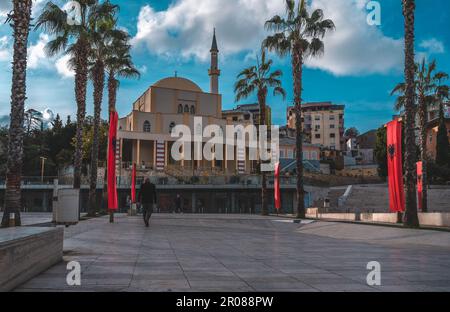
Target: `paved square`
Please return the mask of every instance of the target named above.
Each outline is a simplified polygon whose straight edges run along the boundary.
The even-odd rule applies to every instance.
[[[192,215],[154,214],[149,228],[145,228],[141,217],[116,216],[116,223],[108,224],[108,217],[87,220],[65,230],[64,261],[19,287],[17,291],[229,291],[450,291],[450,233],[443,232],[336,223],[318,222],[300,225],[290,222],[281,222],[281,218],[244,215]],[[81,286],[67,286],[66,281],[66,263],[73,260],[79,261],[81,265]],[[369,261],[378,261],[381,265],[381,286],[367,286],[366,277],[369,272],[366,267]]]

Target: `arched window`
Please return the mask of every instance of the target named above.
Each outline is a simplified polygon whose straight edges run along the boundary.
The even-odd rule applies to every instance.
[[[193,104],[190,109],[190,112],[193,116],[195,113],[195,107]]]
[[[184,113],[189,113],[190,110],[188,105],[185,105],[184,109]]]
[[[182,104],[179,104],[178,109],[178,113],[181,114],[183,113],[183,108]]]
[[[176,125],[175,122],[171,122],[169,126],[169,133],[171,134],[173,129]]]
[[[143,132],[145,132],[150,133],[151,131],[151,125],[149,121],[147,120],[146,120],[143,125]]]

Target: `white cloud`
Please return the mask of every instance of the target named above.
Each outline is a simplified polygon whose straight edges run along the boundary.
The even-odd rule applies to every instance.
[[[73,78],[75,74],[68,64],[70,59],[70,55],[65,55],[58,59],[55,64],[57,71],[63,78]]]
[[[268,0],[264,1],[256,0],[177,0],[164,11],[155,11],[150,5],[142,6],[138,19],[137,27],[138,31],[132,41],[138,49],[144,47],[151,52],[161,56],[174,57],[181,56],[182,60],[193,58],[203,61],[208,60],[213,26],[217,28],[218,44],[222,56],[228,55],[245,51],[250,52],[258,49],[263,38],[268,34],[264,29],[264,22],[275,14],[284,14],[284,1],[276,0]],[[367,13],[365,9],[366,0],[313,0],[312,4],[314,8],[319,7],[323,9],[327,18],[333,18],[337,28],[336,32],[330,34],[325,38],[326,52],[323,57],[307,62],[307,66],[328,71],[336,75],[346,75],[384,73],[401,68],[402,62],[402,40],[384,36],[380,28],[368,25],[366,21]]]
[[[376,73],[380,73],[384,74],[394,70],[400,70],[403,63],[403,39],[395,39],[385,36],[378,27],[368,25],[366,18],[367,12],[364,5],[364,1],[358,0],[353,1],[343,0],[335,0],[331,1],[323,0],[314,0],[312,4],[313,8],[322,8],[326,17],[332,19],[336,26],[336,30],[325,37],[324,41],[325,45],[325,53],[321,58],[309,60],[307,65],[327,71],[337,75],[371,74]]]
[[[441,54],[445,52],[445,50],[443,42],[440,41],[435,38],[430,38],[432,39],[424,40],[422,41],[419,46],[424,49],[425,49],[428,54]]]
[[[0,37],[0,62],[5,61],[10,61],[11,59],[10,46],[9,41],[9,37],[7,36],[2,36],[4,37]]]
[[[31,45],[28,49],[28,68],[32,69],[36,69],[42,65],[45,64],[46,66],[49,62],[45,52],[45,47],[46,45],[49,41],[49,36],[46,34],[42,33],[39,35],[39,39],[38,41],[35,45]]]

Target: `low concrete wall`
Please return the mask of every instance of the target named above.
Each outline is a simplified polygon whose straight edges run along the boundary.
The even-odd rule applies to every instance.
[[[450,227],[450,213],[418,213],[420,225],[427,226],[446,227]],[[390,223],[397,223],[397,213],[361,213],[361,221],[367,222]]]
[[[435,226],[446,227],[450,227],[450,213],[419,213],[419,223],[422,225]]]
[[[397,213],[361,213],[360,217],[360,221],[367,222],[392,223],[397,223],[397,217],[398,219]]]
[[[63,228],[22,227],[13,228],[0,229],[0,291],[9,291],[49,268],[53,265],[62,260],[63,252],[63,240],[64,232]]]
[[[319,209],[317,208],[308,208],[306,211],[306,216],[307,218],[318,219],[330,220],[345,221],[356,221],[357,219],[357,214],[353,213],[319,213]]]

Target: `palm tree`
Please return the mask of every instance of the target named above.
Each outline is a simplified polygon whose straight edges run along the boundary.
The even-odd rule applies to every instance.
[[[265,26],[267,30],[275,31],[275,34],[267,37],[263,42],[263,46],[272,51],[276,51],[282,57],[290,54],[293,72],[294,101],[296,122],[296,136],[297,190],[297,218],[305,218],[304,191],[303,168],[303,141],[301,113],[302,91],[302,79],[303,65],[305,60],[310,57],[316,57],[320,55],[324,52],[324,44],[322,40],[326,32],[336,29],[333,21],[324,18],[323,10],[318,9],[309,14],[305,0],[300,0],[296,7],[295,0],[286,0],[286,17],[275,16],[266,22]]]
[[[440,79],[435,90],[436,103],[437,103],[439,111],[439,123],[437,136],[436,155],[436,164],[440,166],[450,166],[450,149],[448,137],[446,124],[445,123],[444,104],[444,100],[448,100],[450,97],[450,87],[447,85],[442,85]],[[447,75],[441,79],[447,79],[448,77]]]
[[[20,210],[21,206],[21,185],[22,167],[24,126],[24,108],[26,97],[26,80],[27,58],[27,48],[31,17],[32,4],[32,0],[13,0],[13,10],[8,16],[8,23],[10,21],[13,29],[14,43],[14,47],[12,71],[11,104],[11,116],[9,132],[6,184],[4,211],[2,221],[2,227],[6,227],[10,226],[10,212],[15,214],[15,226],[21,226]]]
[[[115,14],[117,13],[118,7],[106,1],[101,5],[95,5],[92,9],[91,19],[89,22],[89,39],[90,43],[89,68],[91,78],[93,82],[94,115],[93,130],[93,140],[91,152],[90,180],[89,201],[89,216],[95,216],[96,212],[96,199],[97,179],[98,165],[99,143],[99,135],[101,108],[103,98],[103,94],[105,79],[105,62],[107,53],[109,46],[113,40],[118,41],[127,39],[128,35],[124,32],[115,28],[116,26]]]
[[[434,60],[429,64],[427,64],[425,58],[419,63],[415,64],[415,81],[414,79],[415,97],[416,102],[414,105],[415,115],[418,114],[420,134],[420,156],[423,168],[422,181],[423,185],[422,198],[422,212],[428,212],[428,200],[427,191],[428,187],[427,166],[428,161],[427,144],[426,140],[427,136],[428,112],[428,108],[436,103],[436,89],[440,80],[444,79],[447,75],[446,73],[440,72],[435,73],[436,67],[436,61]],[[400,83],[392,91],[391,95],[397,93],[399,96],[395,105],[395,110],[400,110],[404,109],[406,97],[405,98],[406,87],[406,83]]]
[[[256,92],[260,111],[260,125],[266,125],[266,100],[269,88],[273,88],[273,95],[280,95],[285,98],[286,94],[281,82],[282,72],[278,70],[272,72],[271,68],[273,61],[269,59],[266,61],[266,53],[264,48],[261,53],[261,64],[258,57],[256,66],[252,66],[243,70],[237,77],[238,80],[235,84],[234,88],[237,102],[250,96]],[[262,186],[261,190],[262,202],[262,215],[268,215],[267,198],[267,181],[266,172],[260,170],[262,177]],[[259,168],[261,169],[262,162],[260,159],[259,164]]]
[[[68,23],[67,13],[60,9],[57,5],[50,1],[46,5],[43,11],[37,20],[36,29],[41,28],[47,33],[56,37],[46,45],[46,51],[49,56],[53,56],[62,52],[71,56],[70,66],[75,70],[75,95],[77,106],[77,119],[76,146],[74,158],[74,178],[73,187],[80,190],[81,182],[82,150],[82,136],[84,121],[86,113],[86,93],[88,77],[88,59],[90,52],[90,43],[89,39],[90,27],[89,22],[100,17],[93,18],[93,15],[100,14],[110,14],[102,9],[103,4],[99,4],[99,0],[78,0],[81,10],[81,15],[76,23]]]
[[[406,208],[404,216],[404,225],[410,227],[419,227],[419,223],[417,211],[416,190],[415,171],[416,167],[415,144],[415,82],[415,65],[414,60],[415,54],[414,50],[415,32],[415,0],[402,0],[403,13],[404,17],[405,41],[405,91],[405,99],[404,103],[405,109],[405,173],[406,195]]]
[[[108,76],[108,105],[109,117],[112,112],[116,110],[116,101],[117,91],[120,85],[120,81],[117,79],[118,77],[125,78],[140,78],[140,73],[133,63],[130,53],[131,47],[128,43],[131,38],[127,37],[123,40],[113,39],[109,45],[107,46],[105,62],[105,66]],[[107,172],[105,169],[104,180],[103,196],[105,204],[107,201]],[[112,212],[110,212],[110,221],[113,222],[114,216]]]
[[[108,74],[108,102],[109,112],[116,111],[116,100],[117,90],[120,86],[120,82],[117,78],[119,77],[124,78],[140,78],[140,73],[133,63],[130,53],[131,46],[128,44],[129,38],[119,41],[115,40],[110,44],[105,62],[106,70]]]

